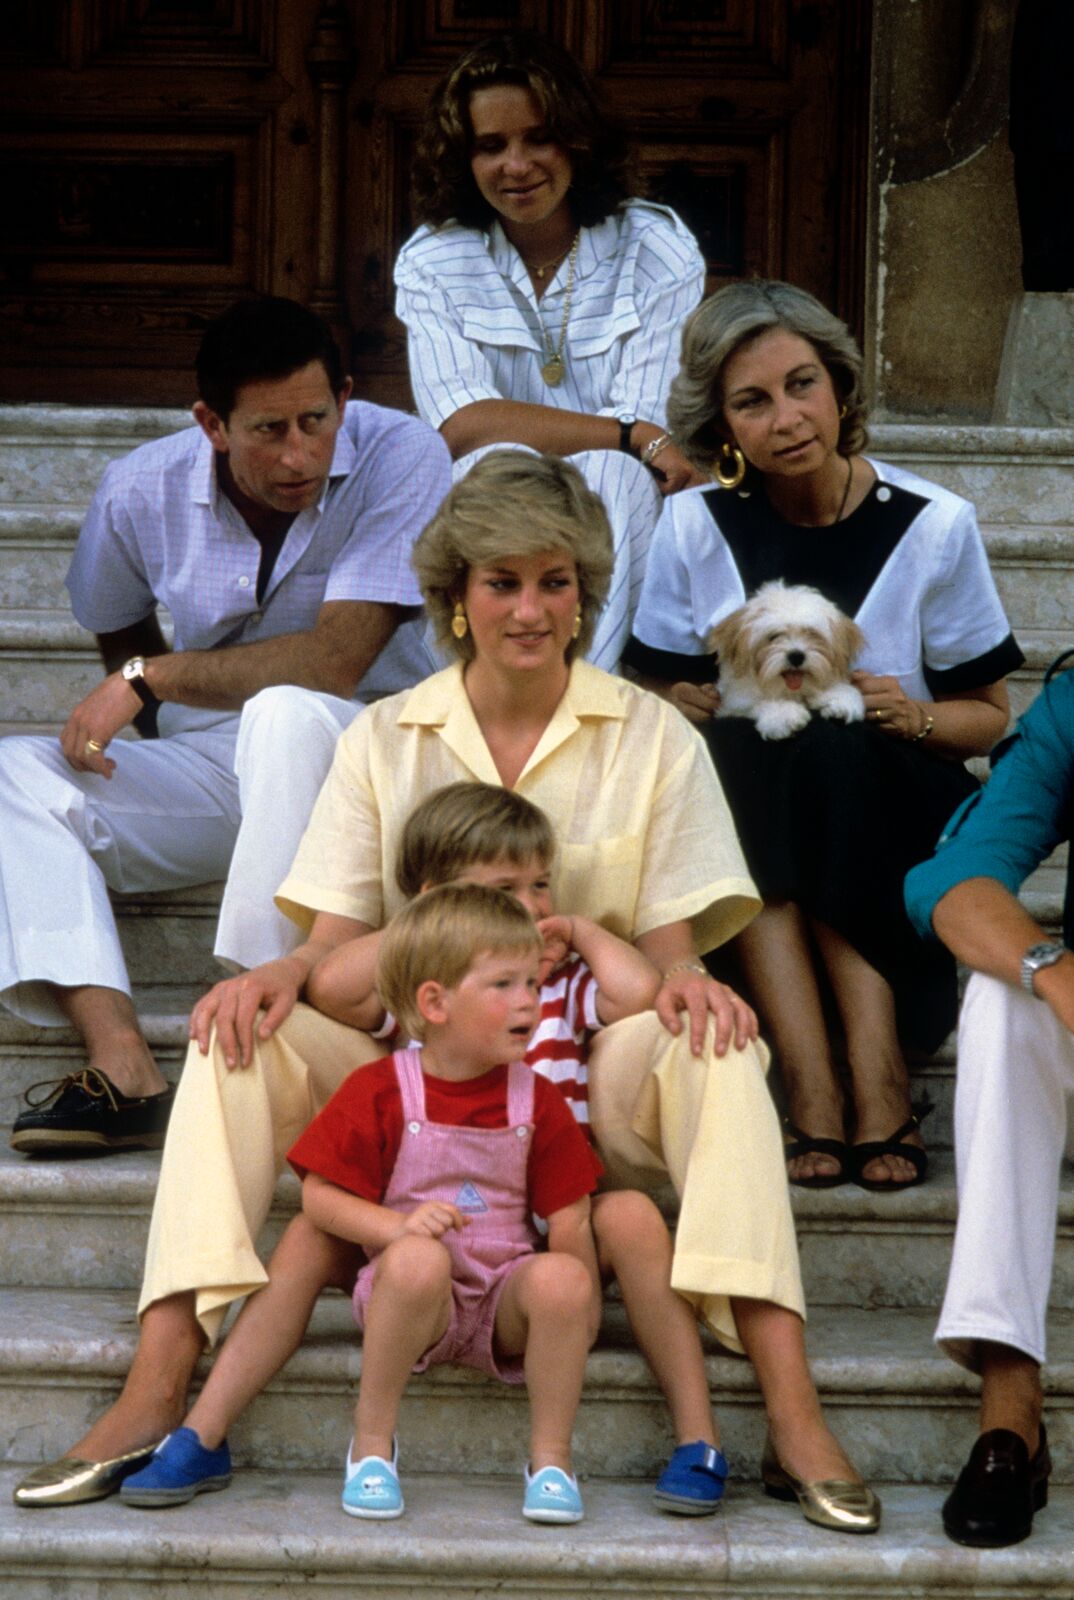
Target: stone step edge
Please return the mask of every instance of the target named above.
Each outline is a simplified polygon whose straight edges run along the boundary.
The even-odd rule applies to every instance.
[[[404,1475],[409,1510],[399,1522],[356,1524],[339,1510],[340,1473],[308,1474],[297,1484],[288,1474],[247,1472],[226,1491],[177,1510],[135,1513],[114,1500],[72,1512],[31,1514],[7,1504],[0,1508],[0,1577],[35,1586],[27,1592],[74,1596],[145,1584],[180,1581],[193,1600],[233,1593],[241,1599],[315,1582],[327,1600],[353,1595],[466,1595],[596,1597],[734,1596],[736,1600],[800,1600],[807,1596],[943,1595],[944,1600],[1025,1600],[1031,1595],[1069,1597],[1074,1490],[1056,1490],[1028,1545],[985,1555],[950,1544],[939,1528],[940,1490],[880,1484],[886,1518],[879,1534],[862,1540],[807,1526],[795,1507],[768,1501],[755,1481],[731,1485],[724,1510],[713,1519],[663,1517],[652,1504],[650,1485],[586,1478],[586,1520],[573,1529],[530,1528],[520,1519],[520,1479],[480,1476],[455,1485],[438,1476]],[[7,1500],[18,1473],[0,1475],[0,1493]]]

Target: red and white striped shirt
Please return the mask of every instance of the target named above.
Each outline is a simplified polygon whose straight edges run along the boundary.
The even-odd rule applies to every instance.
[[[579,1123],[589,1125],[587,1079],[588,1035],[601,1026],[596,1010],[598,989],[592,972],[580,957],[572,956],[550,973],[540,990],[540,1017],[523,1059],[538,1074],[557,1084]]]

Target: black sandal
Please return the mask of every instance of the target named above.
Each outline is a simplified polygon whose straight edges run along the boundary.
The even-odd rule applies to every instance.
[[[786,1162],[812,1154],[828,1156],[839,1162],[839,1172],[832,1174],[817,1174],[808,1177],[794,1178],[788,1174],[788,1182],[800,1187],[819,1189],[838,1186],[848,1181],[849,1177],[850,1148],[846,1141],[808,1135],[791,1122],[789,1118],[784,1117],[782,1121],[783,1130],[794,1142],[784,1144],[784,1153]]]
[[[849,1145],[850,1176],[857,1185],[866,1190],[880,1192],[895,1192],[919,1185],[926,1178],[928,1166],[928,1154],[926,1150],[904,1142],[906,1134],[919,1130],[924,1117],[933,1109],[929,1102],[920,1107],[890,1136],[885,1139]],[[868,1179],[863,1176],[864,1167],[880,1157],[889,1155],[907,1160],[914,1168],[914,1176],[906,1180],[886,1179]]]

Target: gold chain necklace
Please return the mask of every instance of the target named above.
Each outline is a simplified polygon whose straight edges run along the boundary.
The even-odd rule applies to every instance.
[[[552,259],[541,265],[532,265],[523,259],[527,272],[534,274],[542,282],[549,271],[558,268],[567,255],[571,247],[569,245],[565,250]]]
[[[553,349],[551,341],[542,323],[542,333],[548,356],[541,369],[543,379],[551,387],[557,387],[562,383],[566,369],[563,353],[573,291],[576,261],[580,238],[580,231],[576,233],[569,252],[568,276],[564,294],[564,305],[557,348]]]

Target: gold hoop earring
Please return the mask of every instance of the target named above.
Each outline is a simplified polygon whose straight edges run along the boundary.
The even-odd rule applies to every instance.
[[[581,631],[583,618],[580,606],[576,612],[576,614],[572,628],[571,636],[573,640],[577,640]]]
[[[457,640],[462,640],[468,632],[468,622],[462,602],[458,601],[455,606],[454,613],[450,625],[452,633]]]
[[[716,480],[723,489],[736,489],[742,482],[746,473],[746,463],[744,455],[737,447],[725,442],[722,447],[714,469]]]

